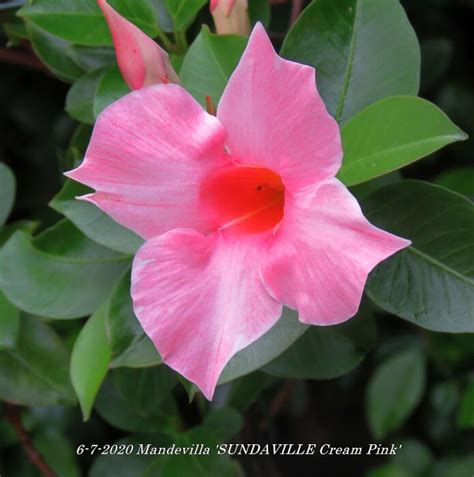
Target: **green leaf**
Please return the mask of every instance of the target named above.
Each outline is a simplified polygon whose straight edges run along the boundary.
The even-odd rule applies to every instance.
[[[80,45],[112,45],[112,40],[106,22],[95,0],[37,0],[33,3],[26,5],[17,13],[37,26],[56,36]],[[150,36],[156,36],[157,32],[155,14],[149,0],[135,0],[131,2],[127,0],[110,0],[111,6]]]
[[[74,399],[73,391],[70,383],[68,370],[69,364],[69,357],[59,338],[51,328],[38,319],[22,317],[16,347],[11,350],[0,351],[0,399],[27,406],[44,406],[62,403],[72,403]]]
[[[76,477],[80,477],[81,474],[77,460],[78,460],[75,451],[71,442],[67,436],[52,426],[33,436],[33,443],[35,447],[41,454],[49,465],[59,476]]]
[[[243,420],[241,414],[232,408],[221,408],[217,410],[214,410],[207,414],[201,426],[208,428],[210,432],[212,432],[217,442],[224,443],[230,440],[240,432],[243,424]]]
[[[165,0],[165,5],[173,21],[174,26],[174,30],[179,32],[184,31],[190,26],[199,12],[206,4],[208,0]]]
[[[13,235],[0,252],[0,285],[9,301],[22,310],[51,318],[75,318],[85,316],[95,311],[100,304],[108,297],[113,287],[129,264],[130,258],[107,249],[89,240],[69,222],[65,220],[52,227],[33,239],[20,230]]]
[[[316,67],[318,88],[330,113],[340,122],[344,122],[366,106],[384,97],[403,94],[416,95],[419,87],[420,51],[416,36],[398,0],[319,0],[309,5],[303,12],[288,34],[282,47],[282,55],[287,58]]]
[[[122,368],[113,370],[109,373],[100,390],[96,400],[95,408],[102,418],[111,425],[123,430],[131,432],[142,432],[151,433],[165,430],[177,423],[176,408],[175,402],[172,397],[171,392],[176,383],[176,379],[171,371],[166,366],[159,366],[151,368],[135,369]]]
[[[203,26],[202,30],[193,43],[186,54],[180,73],[183,85],[193,96],[199,102],[204,106],[206,96],[210,96],[216,106],[231,75],[238,63],[247,43],[247,38],[235,35],[216,35],[211,33],[207,27]]]
[[[92,71],[106,67],[110,67],[116,65],[116,57],[114,49],[110,47],[94,47],[79,45],[70,45],[67,50],[68,54],[79,67],[85,71]]]
[[[122,75],[117,67],[112,67],[102,76],[99,82],[95,97],[93,103],[93,115],[96,117],[109,105],[126,94],[130,92],[130,90],[124,81]]]
[[[219,379],[219,385],[245,375],[260,368],[273,360],[291,346],[309,327],[303,324],[298,320],[296,311],[284,308],[283,315],[276,324],[269,331],[256,341],[236,354],[225,367]]]
[[[390,461],[398,467],[405,470],[411,474],[418,476],[426,475],[433,461],[433,455],[429,448],[421,442],[414,439],[407,439],[397,443],[397,444],[401,446],[396,455],[392,456]]]
[[[99,69],[87,73],[74,83],[68,92],[66,99],[66,105],[65,109],[69,113],[71,117],[88,124],[94,124],[95,120],[93,109],[94,99],[100,83],[105,73],[105,70]]]
[[[434,178],[433,182],[450,190],[466,196],[474,200],[474,166],[467,166],[450,170],[443,173]]]
[[[19,333],[20,323],[20,311],[8,301],[0,289],[0,350],[7,349],[15,347]]]
[[[458,425],[461,429],[474,428],[474,382],[470,382],[467,386],[462,397],[462,398],[457,418]]]
[[[98,391],[106,375],[111,358],[111,350],[105,332],[105,322],[107,306],[103,304],[88,320],[82,329],[74,345],[71,357],[70,373],[72,383],[80,404],[84,421],[88,420]]]
[[[0,227],[0,247],[4,245],[10,238],[13,234],[19,230],[24,232],[28,234],[32,234],[38,226],[38,222],[31,221],[27,220],[19,220],[21,221],[16,221]]]
[[[467,136],[435,105],[423,99],[412,96],[394,96],[378,101],[363,110],[347,122],[341,129],[344,154],[343,164],[338,174],[339,179],[347,185],[351,186],[374,178],[405,166],[455,141],[465,140]]]
[[[27,21],[26,24],[29,38],[34,51],[41,60],[55,75],[64,80],[70,82],[78,79],[84,72],[68,55],[67,50],[70,45],[70,43],[53,35],[33,24]]]
[[[367,390],[366,408],[368,420],[371,431],[375,438],[381,439],[391,432],[399,428],[417,406],[424,392],[426,375],[424,355],[418,350],[413,350],[402,351],[381,364],[370,379]]]
[[[412,240],[412,246],[396,254],[383,262],[370,274],[366,289],[370,298],[382,308],[422,327],[436,331],[455,332],[474,332],[474,286],[472,261],[474,246],[472,239],[474,232],[474,205],[464,197],[432,184],[410,180],[393,184],[378,190],[363,200],[363,208],[368,219],[376,225],[395,234]]]
[[[14,203],[16,186],[15,178],[11,169],[7,165],[0,161],[0,227],[5,223],[10,213]]]
[[[94,241],[115,251],[127,254],[134,254],[144,241],[134,233],[120,225],[103,212],[97,207],[90,203],[83,201],[77,200],[76,197],[92,192],[85,186],[76,182],[68,180],[64,185],[61,191],[54,198],[50,204],[50,206],[67,217],[81,232]]]
[[[115,288],[111,297],[107,311],[106,318],[106,329],[109,342],[111,346],[113,360],[111,364],[112,367],[143,367],[152,366],[161,363],[161,359],[152,342],[145,334],[139,322],[134,313],[130,293],[130,272],[127,271]]]
[[[367,353],[372,349],[375,344],[376,333],[375,322],[372,315],[364,309],[361,313],[344,324],[326,327],[312,326],[292,345],[282,354],[263,368],[264,372],[280,377],[304,379],[332,379],[347,373],[359,365]]]
[[[273,384],[277,379],[262,372],[256,371],[233,381],[231,387],[228,397],[227,404],[233,408],[243,412],[256,400],[263,391],[266,388]]]

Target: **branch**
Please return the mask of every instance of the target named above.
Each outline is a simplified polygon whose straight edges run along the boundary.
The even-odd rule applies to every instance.
[[[10,423],[19,439],[21,444],[32,463],[33,463],[43,476],[48,477],[57,477],[56,473],[51,469],[42,456],[35,448],[32,442],[22,424],[20,415],[19,408],[13,404],[5,403],[6,414],[6,418]]]

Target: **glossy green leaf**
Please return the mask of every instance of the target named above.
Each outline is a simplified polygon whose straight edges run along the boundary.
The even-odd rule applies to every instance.
[[[9,301],[22,310],[51,318],[75,318],[91,314],[108,297],[113,287],[129,264],[129,257],[117,253],[103,247],[88,239],[68,221],[62,221],[33,239],[23,232],[16,232],[5,245],[0,253],[0,285]]]
[[[95,118],[108,106],[131,91],[124,81],[122,75],[117,67],[114,67],[105,72],[100,81],[97,89],[93,104],[93,111]]]
[[[112,45],[112,40],[106,22],[95,0],[37,0],[33,3],[27,5],[20,10],[18,14],[27,19],[39,27],[56,36],[80,45]],[[155,14],[149,0],[135,0],[131,2],[127,0],[110,0],[110,4],[119,12],[137,26],[151,36],[157,36]]]
[[[74,345],[71,357],[70,373],[72,383],[80,404],[84,420],[88,420],[97,394],[102,383],[106,375],[111,358],[111,350],[107,338],[105,330],[105,323],[107,306],[104,304],[90,317],[82,329]]]
[[[30,22],[26,22],[28,34],[32,46],[36,54],[47,67],[57,76],[61,79],[71,82],[78,79],[85,72],[68,56],[67,49],[71,46],[69,42],[53,35],[35,25]]]
[[[94,124],[95,118],[93,110],[94,100],[101,80],[105,73],[104,69],[98,69],[85,74],[77,81],[73,84],[68,93],[66,99],[66,111],[74,118],[82,122],[89,124]]]
[[[151,433],[165,430],[177,422],[175,402],[171,397],[171,392],[177,380],[174,375],[165,365],[142,369],[128,369],[124,368],[112,370],[107,377],[102,386],[96,400],[95,409],[106,422],[120,429],[132,432],[142,432]]]
[[[363,200],[363,208],[369,220],[380,227],[402,237],[412,240],[412,246],[398,253],[381,263],[369,276],[366,290],[372,300],[386,310],[418,325],[435,331],[456,332],[474,332],[474,268],[471,263],[474,253],[474,204],[464,197],[432,184],[418,181],[401,181],[378,190]]]
[[[183,85],[193,96],[197,101],[204,105],[206,96],[210,96],[216,106],[231,75],[238,63],[247,43],[247,38],[235,35],[216,35],[211,33],[205,25],[186,54],[180,73]]]
[[[143,240],[131,231],[125,228],[117,223],[93,204],[75,199],[78,196],[84,195],[92,191],[85,186],[76,182],[68,180],[64,185],[61,191],[55,197],[50,204],[53,208],[64,215],[89,238],[100,244],[118,252],[129,254],[134,254],[143,242]]]
[[[397,354],[381,364],[370,379],[367,390],[366,401],[366,408],[369,425],[372,433],[377,439],[381,439],[391,432],[399,428],[417,406],[424,392],[426,375],[424,355],[418,349],[410,349]]]
[[[287,58],[316,67],[318,88],[330,113],[339,121],[344,122],[366,106],[384,97],[401,94],[416,95],[419,87],[420,51],[416,36],[398,0],[319,0],[310,4],[303,12],[288,34],[282,47],[282,55]]]
[[[69,357],[57,334],[49,327],[37,318],[22,317],[17,343],[14,349],[0,351],[0,399],[27,406],[44,406],[62,403],[71,403],[75,400],[69,377]]]
[[[175,31],[185,31],[194,20],[199,11],[205,6],[208,0],[164,0],[166,8],[172,18]]]
[[[467,386],[462,397],[457,419],[458,424],[461,429],[474,428],[474,382],[470,382]]]
[[[433,182],[441,186],[470,198],[474,200],[474,166],[467,166],[449,170],[441,174],[434,178]]]
[[[106,329],[109,342],[111,346],[113,360],[111,364],[112,367],[145,367],[155,365],[161,363],[161,359],[152,342],[145,334],[140,324],[133,311],[132,303],[130,293],[130,272],[127,271],[115,288],[109,302],[106,317]]]
[[[0,288],[0,351],[4,349],[13,348],[15,345],[18,337],[20,326],[20,311],[8,301]]]
[[[10,213],[14,203],[15,195],[15,191],[16,187],[15,178],[10,168],[4,163],[0,162],[0,227],[5,223]]]
[[[299,322],[295,311],[284,308],[283,315],[276,324],[269,331],[256,341],[236,354],[226,366],[223,371],[219,379],[219,384],[230,381],[247,374],[260,368],[273,360],[281,354],[293,344],[309,327]]]
[[[354,185],[403,167],[453,142],[468,138],[437,106],[423,99],[412,96],[393,96],[379,101],[366,108],[348,121],[342,128],[342,136],[344,155],[342,167],[338,174],[338,178],[348,186]]]
[[[372,315],[365,310],[344,324],[326,327],[312,326],[292,345],[282,354],[263,368],[263,371],[276,376],[303,379],[328,379],[335,378],[347,373],[359,365],[366,355],[374,346],[376,335],[375,322]]]
[[[116,57],[114,48],[110,47],[93,47],[81,45],[70,45],[67,50],[68,54],[74,62],[80,66],[84,71],[92,71],[106,67],[110,67],[116,65]]]

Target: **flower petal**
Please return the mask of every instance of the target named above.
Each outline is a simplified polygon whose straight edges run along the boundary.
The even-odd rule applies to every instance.
[[[245,164],[267,167],[280,175],[286,187],[293,190],[310,185],[315,185],[335,175],[341,164],[342,152],[339,128],[336,122],[328,113],[315,85],[315,72],[313,68],[280,58],[276,53],[262,25],[258,23],[252,33],[247,47],[238,66],[231,77],[218,106],[217,115],[228,132],[227,144],[235,161]]]
[[[153,341],[164,362],[200,387],[206,398],[211,399],[219,376],[224,367],[234,354],[257,339],[273,326],[281,315],[282,307],[268,295],[258,275],[258,266],[263,242],[268,235],[262,234],[247,236],[228,236],[218,233],[206,237],[190,229],[177,229],[146,242],[135,256],[132,272],[132,295],[135,313],[144,329]]]
[[[154,41],[137,27],[117,12],[104,0],[98,0],[98,4],[105,17],[111,32],[119,68],[126,82],[131,89],[139,89],[150,85],[170,82],[179,84],[179,79],[172,67],[167,53]]]
[[[146,239],[178,227],[189,227],[206,232],[209,226],[199,204],[199,187],[204,177],[228,161],[224,152],[225,131],[217,119],[207,114],[195,100],[180,86],[170,84],[153,86],[132,92],[109,106],[98,118],[85,159],[81,166],[66,175],[97,190],[97,193],[83,197],[94,203],[119,223],[131,229]]]
[[[409,245],[410,241],[393,235],[370,224],[365,218],[356,200],[337,179],[332,179],[315,193],[290,196],[285,203],[285,215],[273,241],[267,250],[267,258],[261,273],[267,288],[273,297],[290,307],[298,310],[300,321],[311,324],[330,325],[342,322],[350,318],[357,312],[368,273],[380,262],[401,249]]]

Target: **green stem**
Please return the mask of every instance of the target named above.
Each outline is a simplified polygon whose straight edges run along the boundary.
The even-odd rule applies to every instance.
[[[162,43],[166,50],[171,51],[173,50],[173,46],[174,46],[170,40],[167,36],[165,32],[158,28],[157,31],[157,35],[160,40]]]
[[[175,38],[177,46],[179,50],[179,51],[183,53],[187,51],[188,47],[188,45],[186,37],[186,33],[183,31],[176,31],[175,34]]]

